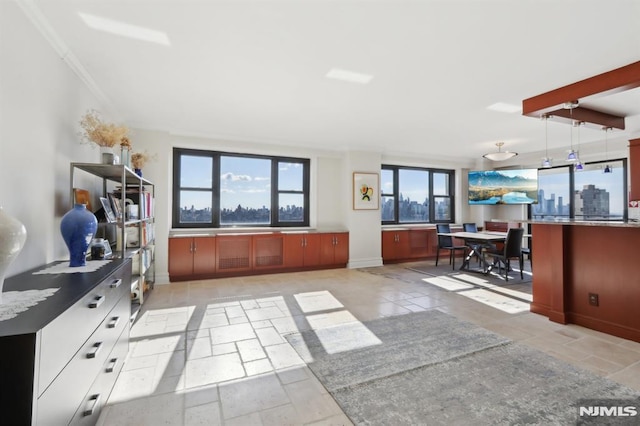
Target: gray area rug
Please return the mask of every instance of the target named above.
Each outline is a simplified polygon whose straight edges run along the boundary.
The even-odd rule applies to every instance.
[[[366,335],[368,329],[380,342],[341,352],[338,342],[346,342],[348,347],[354,348],[357,334],[349,324],[287,336],[289,341],[355,424],[370,425],[413,425],[418,424],[441,425],[514,425],[519,424],[554,425],[576,424],[579,400],[584,399],[613,398],[634,398],[640,403],[639,393],[609,380],[576,368],[534,349],[518,344],[489,331],[436,310],[432,310],[370,321],[359,327],[365,342],[373,343],[377,341]]]
[[[497,267],[488,274],[484,275],[474,261],[471,262],[471,266],[472,272],[464,270],[459,270],[458,268],[462,261],[460,259],[456,264],[456,269],[452,270],[450,265],[445,262],[436,267],[432,261],[419,262],[410,264],[407,269],[429,275],[434,276],[444,276],[459,277],[462,275],[472,274],[476,276],[485,278],[490,284],[503,286],[504,285],[512,285],[532,282],[532,277],[528,261],[525,261],[524,270],[524,278],[520,278],[519,266],[517,261],[511,264],[512,269],[509,273],[509,280],[505,282],[504,271],[499,272]]]

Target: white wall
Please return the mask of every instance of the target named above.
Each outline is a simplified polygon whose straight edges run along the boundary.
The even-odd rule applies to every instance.
[[[7,276],[59,259],[68,258],[68,252],[59,231],[60,218],[70,209],[69,184],[69,163],[75,161],[98,162],[98,150],[88,145],[81,145],[77,136],[79,118],[90,108],[101,109],[98,101],[28,19],[14,1],[0,1],[0,203],[6,212],[19,220],[25,225],[28,235],[24,249],[7,271]],[[97,194],[91,182],[83,183],[93,194]]]

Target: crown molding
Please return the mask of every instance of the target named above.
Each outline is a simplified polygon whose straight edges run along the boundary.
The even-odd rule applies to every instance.
[[[96,98],[112,112],[116,112],[116,108],[111,100],[98,85],[89,73],[50,24],[40,9],[33,0],[14,0],[23,11],[27,17],[49,43],[58,55],[69,67]]]

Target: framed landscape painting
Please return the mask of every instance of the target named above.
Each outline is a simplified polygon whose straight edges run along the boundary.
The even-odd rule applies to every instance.
[[[379,177],[378,173],[353,172],[353,210],[375,210],[379,209]]]

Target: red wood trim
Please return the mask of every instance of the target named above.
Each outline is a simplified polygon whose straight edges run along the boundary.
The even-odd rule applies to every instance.
[[[523,100],[522,104],[523,115],[532,116],[538,116],[562,105],[566,102],[578,100],[592,95],[618,92],[640,87],[640,61],[633,63],[559,88],[550,91],[527,99]]]

